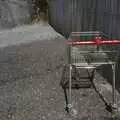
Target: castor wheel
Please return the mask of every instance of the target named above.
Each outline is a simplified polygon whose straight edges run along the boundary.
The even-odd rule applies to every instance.
[[[75,108],[74,110],[71,104],[68,104],[66,108],[67,113],[71,116],[73,117],[77,117],[78,112],[77,111]]]
[[[114,113],[112,116],[113,119],[111,120],[120,120],[120,108],[117,108],[116,112],[115,110]]]
[[[120,120],[120,107],[119,109],[115,103],[114,105],[110,103],[111,104],[106,105],[106,110],[111,113],[111,120]]]

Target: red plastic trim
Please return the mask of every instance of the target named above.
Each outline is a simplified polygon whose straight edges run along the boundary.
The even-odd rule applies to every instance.
[[[104,45],[102,44],[107,45],[120,45],[120,40],[107,40],[109,39],[104,40],[100,37],[96,37],[94,40],[88,41],[72,41],[67,43],[70,45]]]

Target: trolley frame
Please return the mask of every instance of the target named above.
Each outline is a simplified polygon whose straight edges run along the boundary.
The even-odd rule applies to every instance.
[[[84,69],[88,69],[86,70],[92,69],[96,70],[96,68],[102,65],[106,65],[110,64],[112,67],[113,74],[112,89],[112,106],[111,106],[113,111],[117,111],[116,91],[115,90],[116,88],[115,83],[116,85],[115,77],[115,73],[116,65],[117,61],[97,62],[91,63],[93,62],[89,63],[79,64],[80,63],[76,64],[70,59],[72,59],[71,56],[71,48],[75,46],[81,46],[83,45],[88,46],[92,45],[96,46],[96,50],[98,53],[101,52],[99,49],[100,46],[103,45],[120,45],[120,40],[114,40],[106,39],[102,38],[100,32],[96,31],[92,31],[94,32],[73,32],[72,34],[78,35],[85,36],[86,34],[90,36],[91,35],[95,36],[93,38],[93,39],[85,41],[83,40],[77,39],[79,40],[73,39],[75,38],[70,38],[68,42],[68,57],[69,73],[69,100],[67,106],[67,107],[69,110],[69,112],[72,107],[72,71],[73,67]],[[84,55],[84,52],[87,52],[86,51],[82,51]],[[114,52],[112,51],[106,51],[109,52]],[[88,54],[89,52],[89,51],[88,52],[87,50]],[[94,50],[93,53],[95,52]]]

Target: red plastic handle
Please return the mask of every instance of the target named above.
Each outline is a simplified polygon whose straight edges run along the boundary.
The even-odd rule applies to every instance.
[[[94,40],[88,41],[72,41],[67,44],[74,45],[104,45],[102,44],[109,45],[120,45],[120,40],[106,40],[108,39],[104,40],[100,37],[96,37]]]

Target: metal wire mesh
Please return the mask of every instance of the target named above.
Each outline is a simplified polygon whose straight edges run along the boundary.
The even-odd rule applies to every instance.
[[[112,62],[117,62],[119,57],[119,55],[118,51],[116,51],[112,49],[102,49],[107,47],[105,47],[105,45],[101,45],[99,46],[99,50],[97,50],[97,46],[95,45],[70,45],[69,48],[69,55],[70,63],[77,65],[83,65],[83,63],[87,65],[88,64],[103,64],[107,63],[105,64]],[[101,33],[96,31],[97,32],[73,32],[70,37],[69,40],[77,42],[78,41],[88,41],[93,40],[96,38],[94,37],[100,36]],[[112,45],[106,45],[106,46],[110,46],[107,48],[111,48]],[[102,36],[103,38],[104,40],[104,36]]]
[[[74,63],[87,63],[85,62],[89,63],[93,63],[102,62],[100,63],[107,62],[116,62],[118,59],[118,53],[115,51],[93,51],[95,52],[91,51],[82,51],[78,52],[77,50],[73,52],[72,51],[71,58],[71,62]]]

